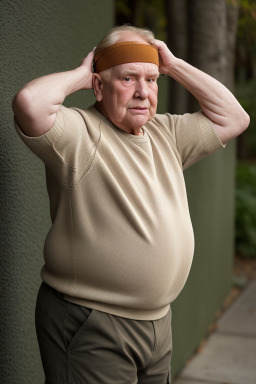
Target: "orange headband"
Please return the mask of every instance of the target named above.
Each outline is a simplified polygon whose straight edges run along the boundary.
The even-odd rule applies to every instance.
[[[104,70],[120,64],[135,62],[144,62],[156,64],[159,67],[159,59],[158,52],[157,48],[152,45],[147,45],[131,41],[129,42],[120,42],[112,45],[102,50],[94,56],[94,64],[95,72],[100,72]]]

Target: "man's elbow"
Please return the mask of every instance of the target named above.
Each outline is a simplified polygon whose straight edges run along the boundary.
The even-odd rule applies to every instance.
[[[34,98],[29,89],[25,87],[20,90],[14,97],[12,103],[12,108],[14,113],[15,119],[22,130],[26,135],[31,136],[40,136],[41,131],[37,129],[36,120],[36,113],[35,102]]]
[[[233,122],[232,124],[234,128],[234,137],[236,137],[243,133],[248,127],[250,123],[250,118],[246,111],[242,109],[239,114],[235,115],[237,116],[233,118]]]
[[[226,124],[221,125],[219,124],[215,124],[215,130],[222,143],[225,144],[229,141],[237,137],[243,133],[248,127],[250,122],[250,118],[248,114],[243,110],[238,114],[234,115],[230,118],[231,119],[226,121]]]
[[[245,131],[249,126],[250,122],[250,116],[244,111],[243,110],[243,115],[241,119],[241,133]]]
[[[22,88],[14,97],[12,103],[12,108],[15,116],[18,117],[22,114],[27,115],[29,115],[29,112],[31,108],[32,100],[31,95],[28,89],[26,88]]]

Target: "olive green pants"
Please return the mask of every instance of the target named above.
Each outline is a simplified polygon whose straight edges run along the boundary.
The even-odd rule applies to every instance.
[[[45,383],[58,384],[163,384],[170,383],[170,364],[172,348],[171,321],[171,310],[164,318],[154,321],[142,321],[127,319],[83,307],[70,303],[63,299],[62,295],[42,282],[38,295],[36,310],[36,327],[42,362],[45,374]]]

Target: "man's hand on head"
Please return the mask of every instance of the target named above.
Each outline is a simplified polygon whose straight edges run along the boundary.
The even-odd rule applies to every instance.
[[[177,59],[169,49],[166,44],[163,41],[155,39],[150,43],[153,45],[158,49],[160,62],[159,65],[159,72],[162,74],[169,74],[170,69],[174,66]]]
[[[96,49],[93,49],[82,61],[78,69],[84,71],[84,84],[82,85],[82,89],[92,89],[93,85],[92,86],[93,72],[93,66],[94,50]]]

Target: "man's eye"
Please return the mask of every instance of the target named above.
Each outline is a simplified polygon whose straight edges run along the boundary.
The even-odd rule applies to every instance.
[[[126,82],[128,82],[132,79],[129,77],[125,77],[124,80]]]

